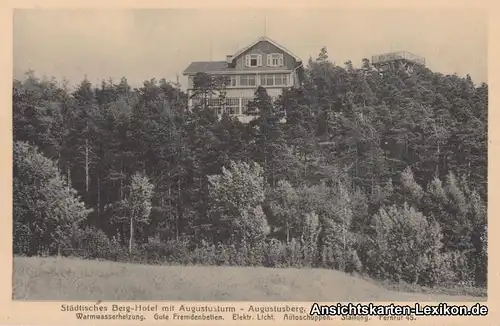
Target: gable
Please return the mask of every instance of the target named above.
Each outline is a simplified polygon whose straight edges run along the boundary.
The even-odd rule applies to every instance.
[[[255,54],[253,53],[262,54],[266,54],[277,53],[285,55],[289,55],[287,53],[270,43],[266,41],[261,41],[245,51],[237,58],[239,58],[248,54]]]
[[[183,75],[193,75],[199,72],[211,73],[264,71],[281,72],[287,72],[299,68],[302,64],[302,60],[285,48],[267,37],[262,37],[239,51],[232,56],[228,56],[230,61],[215,61],[193,62],[184,70]]]
[[[240,52],[237,56],[234,57],[235,69],[245,69],[249,68],[246,64],[247,56],[255,54],[260,55],[260,58],[262,66],[267,68],[267,55],[278,54],[282,55],[283,59],[283,64],[282,69],[290,70],[294,69],[299,61],[296,60],[295,57],[286,51],[272,43],[266,40],[262,40],[258,42]]]
[[[243,53],[248,51],[249,49],[253,48],[257,45],[262,42],[267,42],[281,50],[282,52],[286,53],[292,57],[293,57],[296,62],[301,62],[302,60],[297,56],[287,49],[281,45],[267,37],[262,37],[255,41],[245,48],[242,49],[235,53],[233,57],[236,58],[243,54]]]

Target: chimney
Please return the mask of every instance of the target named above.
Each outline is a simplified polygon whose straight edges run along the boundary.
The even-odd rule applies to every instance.
[[[226,62],[229,64],[232,62],[233,56],[234,55],[227,55],[226,58]]]

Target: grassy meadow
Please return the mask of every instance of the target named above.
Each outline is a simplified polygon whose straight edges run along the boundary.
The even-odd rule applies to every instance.
[[[449,295],[425,289],[408,286],[404,288],[389,284],[381,284],[334,270],[318,269],[307,269],[247,267],[191,266],[158,266],[118,263],[108,261],[86,260],[66,258],[15,257],[13,269],[13,300],[170,300],[217,301],[221,300],[238,301],[466,301],[485,301],[485,294],[478,291],[462,295]],[[406,291],[422,291],[419,293],[411,293]],[[390,290],[391,287],[400,291]]]

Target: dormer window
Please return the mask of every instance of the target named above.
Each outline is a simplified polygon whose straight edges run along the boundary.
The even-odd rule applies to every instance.
[[[246,55],[245,59],[247,68],[248,67],[257,67],[262,66],[262,56],[259,54],[249,54],[251,55]]]
[[[284,65],[283,54],[277,53],[267,54],[267,65],[271,67],[279,67]]]

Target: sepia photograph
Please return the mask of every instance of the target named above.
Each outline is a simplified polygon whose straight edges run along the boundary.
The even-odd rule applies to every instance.
[[[488,154],[488,17],[486,9],[281,8],[103,9],[14,9],[13,16],[12,145],[12,301],[152,300],[193,301],[328,302],[424,301],[487,302],[488,272]]]

